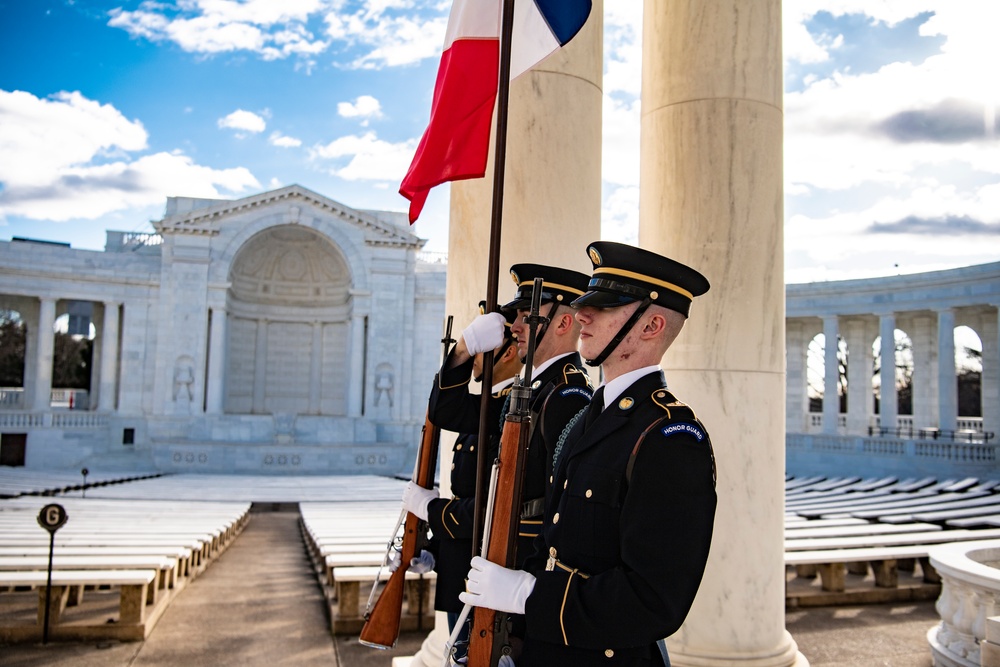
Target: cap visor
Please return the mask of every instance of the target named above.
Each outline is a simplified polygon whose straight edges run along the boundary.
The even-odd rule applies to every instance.
[[[574,300],[570,305],[575,308],[585,307],[604,308],[612,308],[626,305],[637,300],[633,297],[617,293],[598,290],[593,290]]]

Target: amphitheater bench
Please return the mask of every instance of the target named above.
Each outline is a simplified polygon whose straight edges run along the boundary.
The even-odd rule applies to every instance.
[[[177,559],[165,556],[151,555],[124,556],[96,555],[73,556],[58,554],[53,559],[53,570],[138,570],[153,569],[158,572],[157,585],[149,588],[148,595],[150,603],[155,603],[158,592],[175,588],[178,582],[177,569]],[[39,570],[47,570],[49,560],[47,556],[0,556],[0,572]],[[78,604],[80,600],[76,599],[74,603]]]
[[[930,583],[940,583],[940,577],[929,563],[928,554],[929,545],[900,545],[900,546],[789,552],[785,553],[785,563],[789,566],[797,566],[813,565],[818,566],[822,584],[822,591],[843,592],[845,587],[846,564],[851,563],[870,563],[877,587],[894,588],[898,586],[898,576],[897,561],[916,559],[920,562],[924,581]]]
[[[137,570],[57,570],[52,572],[52,586],[48,596],[50,603],[49,608],[50,636],[69,639],[111,638],[128,641],[143,640],[151,627],[150,610],[157,607],[149,600],[148,589],[158,576],[155,569]],[[104,586],[117,587],[120,591],[118,622],[96,625],[60,625],[61,618],[70,600],[71,588],[82,588],[87,586],[99,587]],[[37,587],[39,592],[37,622],[28,626],[0,625],[0,641],[22,641],[41,638],[43,633],[48,571],[43,570],[0,572],[0,587]]]
[[[391,574],[388,569],[375,566],[367,567],[337,567],[333,573],[337,605],[336,614],[330,614],[333,632],[359,633],[365,621],[359,606],[361,584],[369,586],[375,583],[376,577],[381,581],[387,581]],[[432,614],[429,610],[431,597],[430,584],[436,577],[434,571],[423,574],[417,574],[407,571],[405,578],[405,597],[407,601],[406,617],[408,622],[401,622],[402,629],[415,629],[423,626],[424,622],[432,621]]]

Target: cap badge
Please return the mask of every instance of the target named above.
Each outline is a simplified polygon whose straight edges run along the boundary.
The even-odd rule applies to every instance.
[[[595,267],[602,265],[602,258],[599,252],[592,246],[588,248],[588,253],[591,260]]]
[[[520,284],[520,280],[516,272],[511,270],[510,274],[512,279],[514,283],[518,285]]]
[[[627,410],[631,408],[634,404],[634,400],[629,397],[625,397],[620,400],[618,406],[620,410]]]

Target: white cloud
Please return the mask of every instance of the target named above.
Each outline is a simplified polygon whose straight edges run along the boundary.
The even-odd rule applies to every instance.
[[[266,121],[262,116],[242,109],[239,109],[218,120],[218,128],[231,129],[254,133],[263,132],[266,128]]]
[[[300,139],[284,135],[278,131],[274,131],[269,137],[268,142],[275,146],[286,148],[292,148],[301,146],[302,142]]]
[[[378,139],[374,132],[368,132],[361,136],[351,135],[341,137],[325,145],[313,147],[310,151],[311,158],[318,161],[330,161],[336,164],[330,169],[330,173],[346,180],[398,181],[402,179],[412,159],[416,144],[415,140],[399,143],[392,143]]]
[[[129,121],[114,107],[85,98],[78,92],[60,92],[45,100],[22,91],[0,91],[0,156],[0,182],[25,186],[46,184],[55,173],[108,156],[146,149],[147,134],[140,121]]]
[[[195,164],[191,158],[180,153],[161,152],[132,159],[131,154],[147,148],[147,133],[140,122],[128,120],[111,105],[102,105],[77,93],[61,92],[48,99],[39,99],[28,93],[0,91],[0,153],[5,157],[0,163],[0,217],[20,216],[36,220],[94,219],[111,212],[160,204],[170,195],[220,197],[220,190],[238,192],[260,186],[252,174],[243,167],[219,170]]]
[[[276,60],[294,56],[308,62],[307,73],[315,64],[315,56],[328,51],[335,42],[339,45],[337,65],[349,69],[373,69],[410,65],[438,54],[443,40],[448,8],[445,3],[419,3],[412,0],[381,0],[368,2],[358,9],[351,9],[341,0],[176,0],[172,2],[143,2],[135,12],[117,8],[110,11],[108,25],[125,30],[132,36],[155,41],[170,41],[191,53],[212,54],[246,51],[258,54],[263,60]],[[312,27],[320,28],[325,22],[324,37],[317,37]]]
[[[377,99],[369,95],[361,95],[353,102],[340,102],[337,106],[337,111],[340,116],[346,118],[361,118],[366,120],[372,118],[382,118],[381,104]]]

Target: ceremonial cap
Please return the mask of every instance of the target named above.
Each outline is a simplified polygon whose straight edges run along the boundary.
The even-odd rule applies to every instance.
[[[537,264],[516,264],[511,267],[510,272],[511,278],[517,286],[517,291],[513,300],[502,306],[503,310],[529,309],[531,305],[534,279],[540,277],[543,281],[541,299],[542,303],[552,302],[567,305],[585,293],[590,277],[583,273],[567,269]]]
[[[589,306],[599,308],[608,308],[620,306],[647,298],[654,304],[688,315],[691,302],[694,298],[707,292],[710,286],[708,281],[701,273],[679,262],[641,248],[614,242],[598,241],[590,244],[586,250],[594,268],[587,292],[572,303],[574,307]]]

